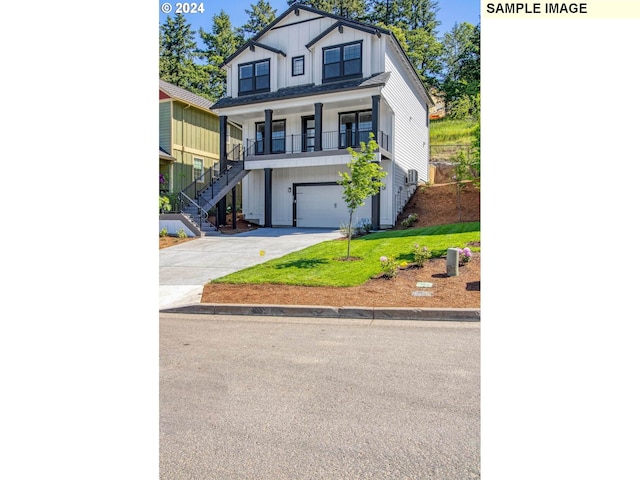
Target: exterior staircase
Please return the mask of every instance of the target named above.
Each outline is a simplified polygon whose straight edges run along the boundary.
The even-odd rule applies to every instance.
[[[208,211],[221,201],[249,172],[244,169],[242,146],[238,145],[228,156],[226,168],[222,173],[212,167],[199,178],[186,188],[180,194],[182,206],[180,211],[184,218],[204,236],[220,235],[215,226],[208,221]]]

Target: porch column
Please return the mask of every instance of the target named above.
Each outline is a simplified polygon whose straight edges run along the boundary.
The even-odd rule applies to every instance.
[[[378,143],[379,126],[380,104],[380,95],[373,95],[372,98],[372,130],[374,134],[374,139]]]
[[[322,117],[323,103],[315,103],[314,122],[315,129],[314,150],[317,151],[323,151],[322,142]]]
[[[265,155],[271,154],[272,130],[272,117],[273,111],[270,109],[265,109],[265,120],[264,143],[264,148],[263,150]]]
[[[264,212],[265,212],[264,223],[264,227],[272,227],[272,168],[264,168],[265,189]]]
[[[372,227],[375,231],[380,229],[380,193],[376,193],[378,194],[372,196],[372,202],[371,206],[372,210]]]
[[[219,116],[219,122],[220,126],[219,143],[220,161],[219,159],[220,173],[221,175],[226,171],[227,165],[227,152],[226,148],[227,126],[227,116]],[[216,219],[217,226],[222,225],[226,225],[226,196],[217,204]]]
[[[372,129],[374,136],[374,140],[378,143],[379,127],[380,103],[380,95],[372,95]],[[376,195],[372,196],[372,228],[376,230],[380,229],[380,209],[381,205],[380,198],[380,191]]]
[[[235,185],[232,189],[232,229],[236,230],[237,226],[237,222],[236,193],[236,189]]]

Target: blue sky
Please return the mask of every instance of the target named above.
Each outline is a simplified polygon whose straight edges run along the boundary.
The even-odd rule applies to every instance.
[[[195,4],[203,3],[204,13],[189,13],[185,15],[192,28],[196,33],[196,38],[199,42],[198,33],[200,26],[206,31],[211,31],[213,14],[218,14],[223,10],[229,15],[233,25],[239,27],[247,22],[248,16],[244,11],[250,8],[250,4],[256,4],[258,0],[242,0],[227,2],[219,0],[204,0]],[[442,23],[438,29],[438,35],[440,36],[449,31],[455,23],[467,22],[476,25],[480,20],[480,0],[439,0],[438,5],[439,9],[437,13],[438,20]],[[269,0],[270,5],[275,9],[277,15],[282,14],[288,7],[286,0]],[[168,3],[172,6],[171,16],[175,13],[175,4],[183,2],[159,0],[159,4]],[[159,23],[163,24],[167,16],[159,8]]]

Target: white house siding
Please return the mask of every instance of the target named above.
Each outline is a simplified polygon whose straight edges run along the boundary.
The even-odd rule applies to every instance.
[[[264,172],[261,170],[254,170],[242,180],[242,208],[245,219],[256,223],[260,225],[264,225],[264,201],[265,197],[264,192]]]
[[[272,173],[272,225],[277,226],[293,226],[293,184],[336,182],[340,179],[339,172],[348,172],[346,164],[333,165],[293,168],[273,168]],[[246,218],[260,224],[264,224],[264,170],[254,170],[243,180],[243,209]],[[358,210],[358,217],[371,219],[370,199],[367,204],[368,211]]]
[[[270,88],[272,92],[278,89],[278,77],[277,72],[283,68],[284,63],[287,59],[278,54],[257,46],[253,52],[248,48],[243,51],[239,56],[235,58],[230,67],[227,76],[227,95],[238,97],[238,80],[239,76],[238,65],[266,59],[270,59]]]
[[[427,107],[421,100],[414,86],[410,83],[409,74],[405,72],[395,52],[388,51],[386,55],[386,70],[392,72],[389,81],[382,89],[382,93],[390,107],[395,112],[393,129],[395,134],[394,155],[398,165],[406,171],[416,169],[420,180],[428,180],[428,168],[429,134],[427,124]]]
[[[380,194],[380,226],[386,227],[394,226],[397,217],[416,187],[406,184],[409,169],[417,170],[419,180],[428,180],[429,144],[427,118],[427,95],[408,62],[392,38],[385,34],[379,36],[346,26],[341,31],[334,29],[307,49],[305,45],[339,21],[299,8],[299,16],[292,11],[269,31],[264,33],[256,42],[284,52],[286,56],[258,46],[253,50],[246,48],[228,66],[228,96],[237,97],[238,81],[238,65],[269,58],[271,67],[271,92],[284,88],[309,84],[322,85],[323,48],[362,40],[362,75],[364,79],[379,73],[390,72],[387,85],[347,91],[340,91],[302,98],[285,98],[263,103],[240,103],[232,107],[222,108],[220,113],[243,125],[243,141],[256,140],[255,123],[265,121],[264,109],[273,109],[273,121],[286,120],[286,152],[298,151],[302,131],[301,116],[314,116],[314,103],[323,103],[322,133],[339,131],[338,117],[340,113],[372,109],[372,95],[381,95],[379,129],[388,136],[390,157],[380,161],[388,175],[384,180],[386,187]],[[252,172],[243,180],[243,208],[246,218],[264,224],[264,168],[272,168],[272,225],[293,225],[293,193],[287,189],[295,183],[338,181],[337,171],[349,161],[348,155],[298,155],[288,153],[280,158],[249,157],[244,166]],[[304,75],[294,77],[291,73],[292,59],[297,56],[305,56]],[[323,148],[330,149],[338,145],[328,145],[324,136]],[[296,137],[296,146],[291,145],[292,135]]]
[[[387,176],[382,180],[385,186],[380,192],[380,228],[390,228],[394,226],[397,214],[394,210],[393,197],[393,163],[389,160],[381,160],[381,165],[387,174]]]

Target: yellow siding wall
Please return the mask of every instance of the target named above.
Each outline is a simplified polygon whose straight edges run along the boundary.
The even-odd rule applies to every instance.
[[[204,169],[208,169],[219,161],[219,119],[215,115],[177,101],[173,101],[173,110],[172,134],[173,142],[173,154],[176,159],[173,168],[174,190],[180,190],[188,186],[193,180],[193,157],[203,159]]]
[[[214,115],[203,111],[194,107],[190,107],[178,102],[174,102],[173,117],[173,132],[174,150],[180,150],[184,147],[185,151],[191,151],[195,153],[207,153],[212,157],[219,158],[219,119]]]

